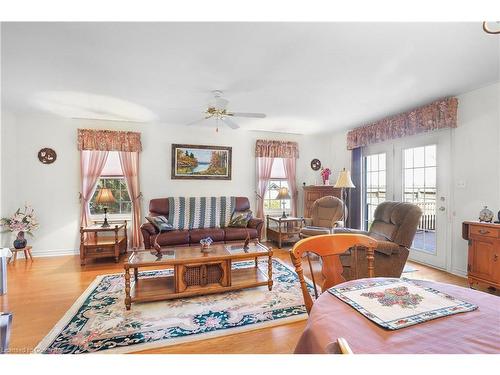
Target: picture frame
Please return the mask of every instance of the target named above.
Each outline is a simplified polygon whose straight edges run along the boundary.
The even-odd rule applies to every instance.
[[[203,145],[179,144],[172,144],[171,151],[171,179],[219,180],[231,180],[232,172],[232,147]]]

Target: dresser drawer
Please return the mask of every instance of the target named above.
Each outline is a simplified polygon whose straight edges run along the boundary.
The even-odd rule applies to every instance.
[[[492,238],[499,238],[500,229],[498,228],[494,228],[477,225],[471,225],[470,228],[470,235],[473,236],[480,236]]]

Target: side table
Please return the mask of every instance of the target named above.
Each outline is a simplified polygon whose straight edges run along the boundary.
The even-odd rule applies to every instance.
[[[127,223],[126,222],[114,224],[108,227],[103,227],[100,225],[93,225],[80,228],[80,254],[81,266],[85,265],[87,259],[114,257],[116,264],[119,260],[120,255],[125,253],[127,249],[127,245],[128,241],[127,236]],[[108,235],[104,235],[100,236],[99,234],[106,234],[107,231]]]
[[[13,254],[11,258],[9,259],[9,263],[11,262],[14,264],[16,261],[18,252],[23,251],[26,261],[29,259],[33,262],[33,258],[31,253],[32,247],[33,246],[26,246],[26,247],[19,249],[14,248],[10,248],[10,250],[12,253]]]
[[[305,221],[304,218],[290,217],[292,216],[282,217],[274,217],[267,215],[266,234],[267,240],[278,242],[278,248],[282,248],[282,243],[287,242],[295,242],[299,240],[299,236],[300,230],[303,226]]]

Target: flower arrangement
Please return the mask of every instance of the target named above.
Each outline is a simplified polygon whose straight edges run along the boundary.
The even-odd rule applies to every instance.
[[[18,208],[16,212],[12,216],[8,218],[2,218],[0,221],[0,225],[6,228],[7,231],[16,232],[25,232],[32,236],[33,236],[32,232],[39,228],[39,224],[34,212],[34,210],[30,205],[25,204],[24,211],[21,211],[21,208]]]
[[[322,168],[321,171],[321,175],[323,182],[324,185],[328,183],[326,182],[329,181],[329,178],[331,174],[331,170],[328,168]]]

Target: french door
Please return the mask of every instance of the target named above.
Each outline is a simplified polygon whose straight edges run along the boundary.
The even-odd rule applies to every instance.
[[[446,130],[431,134],[415,136],[369,146],[364,149],[364,176],[363,225],[368,229],[373,219],[373,213],[377,205],[385,200],[404,201],[418,205],[423,213],[410,252],[410,259],[442,269],[447,269],[447,260],[448,248],[450,241],[448,208],[450,177],[450,132]]]

